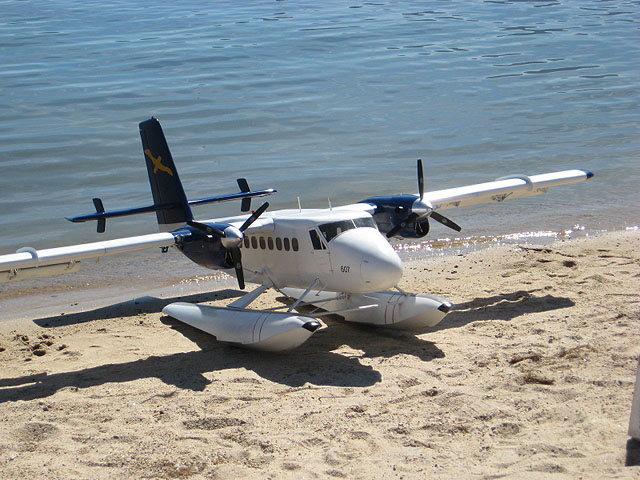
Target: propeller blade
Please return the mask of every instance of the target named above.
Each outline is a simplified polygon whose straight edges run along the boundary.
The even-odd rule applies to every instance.
[[[241,259],[241,252],[239,247],[235,247],[230,249],[231,258],[235,271],[239,287],[242,291],[245,287],[245,283]]]
[[[427,235],[430,229],[430,226],[428,220],[424,220],[426,221],[416,222],[415,225],[415,232],[421,237]]]
[[[418,184],[419,192],[419,196],[421,200],[423,199],[424,191],[424,180],[423,169],[422,160],[418,158],[417,163]]]
[[[188,220],[187,224],[204,232],[209,235],[215,235],[219,237],[223,237],[225,236],[224,232],[216,228],[206,224],[191,220]]]
[[[461,231],[461,227],[451,220],[438,213],[434,211],[432,211],[430,215],[431,218],[448,227],[459,232]]]
[[[411,213],[406,219],[396,225],[386,234],[387,238],[391,238],[402,230],[407,227],[407,225],[415,221],[419,216],[417,213]]]
[[[269,207],[269,204],[270,203],[266,202],[254,212],[252,214],[243,224],[239,229],[242,233],[243,232],[263,214],[265,210]]]

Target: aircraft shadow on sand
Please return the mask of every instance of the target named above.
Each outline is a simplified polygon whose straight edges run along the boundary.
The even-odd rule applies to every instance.
[[[147,378],[157,378],[180,389],[203,391],[211,382],[204,374],[225,369],[242,367],[255,372],[262,378],[291,387],[299,387],[308,383],[313,385],[363,387],[370,386],[382,380],[380,373],[359,361],[358,357],[331,352],[343,345],[362,351],[362,357],[374,358],[379,357],[388,358],[401,353],[412,354],[422,361],[444,358],[445,354],[435,343],[416,337],[413,333],[347,323],[336,316],[325,317],[324,321],[329,327],[318,331],[306,346],[285,354],[269,354],[231,347],[196,329],[165,316],[160,320],[197,344],[201,350],[147,358],[119,364],[108,364],[77,371],[51,374],[37,374],[0,380],[0,402],[48,397],[64,387],[86,388],[111,382],[121,383]],[[460,327],[475,321],[499,320],[508,321],[527,313],[549,311],[573,306],[574,302],[567,298],[550,296],[535,297],[525,290],[479,299],[458,305],[445,322],[424,332]],[[36,323],[48,323],[50,327],[106,319],[140,312],[156,312],[168,301],[149,297],[140,302],[115,305],[80,314],[36,320]],[[241,295],[236,290],[219,291],[217,298],[231,298]],[[211,300],[212,295],[201,294],[183,298],[192,301]]]
[[[255,372],[264,379],[291,387],[298,387],[308,384],[322,386],[366,387],[382,381],[382,375],[370,366],[361,364],[358,356],[346,356],[332,351],[344,345],[363,351],[362,357],[391,357],[399,353],[413,354],[422,361],[443,358],[444,354],[434,343],[417,338],[408,332],[391,331],[346,323],[337,317],[325,319],[330,328],[322,329],[314,335],[313,341],[300,348],[287,353],[276,354],[240,349],[218,341],[214,337],[164,315],[160,321],[179,332],[197,345],[201,350],[147,358],[118,364],[107,364],[82,370],[50,374],[42,373],[13,378],[0,379],[0,402],[49,397],[65,387],[87,388],[108,383],[122,383],[145,378],[157,378],[166,384],[185,390],[202,391],[212,382],[204,375],[211,372],[242,367]],[[114,305],[79,314],[39,319],[34,322],[51,328],[90,321],[95,321],[143,312],[156,312],[171,300],[148,297],[140,301]],[[202,294],[181,298],[193,301],[210,301],[214,295]],[[240,296],[240,292],[230,290],[217,293],[216,298]]]
[[[139,314],[160,312],[168,303],[177,302],[201,303],[216,300],[223,300],[237,298],[242,296],[247,293],[240,290],[230,289],[226,289],[209,293],[203,293],[181,296],[165,299],[149,296],[140,297],[133,300],[98,308],[90,311],[86,311],[75,313],[41,318],[33,320],[38,326],[48,328],[65,326],[82,323],[136,315]]]
[[[534,291],[519,290],[514,292],[481,298],[479,297],[467,302],[456,304],[452,312],[448,314],[445,321],[433,327],[428,331],[436,331],[461,327],[473,322],[494,320],[509,321],[526,314],[544,312],[576,306],[571,299],[564,297],[557,297],[548,294],[540,297],[532,295]]]
[[[252,370],[264,379],[292,387],[307,385],[366,387],[382,381],[381,374],[370,366],[362,364],[357,356],[345,356],[331,351],[345,345],[363,352],[361,357],[373,358],[378,357],[389,358],[400,353],[412,354],[422,361],[444,358],[445,354],[435,343],[416,337],[412,332],[392,330],[348,323],[335,315],[323,318],[329,328],[319,330],[304,347],[285,354],[270,354],[236,348],[220,342],[213,337],[164,315],[160,320],[198,345],[199,351],[178,353],[117,364],[108,364],[77,371],[49,374],[43,373],[14,378],[0,379],[0,402],[48,397],[64,387],[86,388],[107,383],[122,383],[144,378],[158,378],[166,384],[191,391],[203,391],[212,382],[204,375],[211,372],[240,367]],[[549,311],[573,306],[574,302],[567,298],[550,296],[534,297],[527,291],[517,291],[512,293],[476,299],[458,305],[445,322],[424,332],[460,327],[475,321],[499,320],[508,321],[527,313]],[[156,312],[170,300],[147,297],[137,303],[131,302],[111,306],[80,314],[36,320],[39,324],[47,324],[51,327],[104,319],[144,312]],[[184,298],[190,301],[206,301],[213,299],[213,294],[199,294]],[[237,290],[218,292],[216,298],[231,298],[241,295]]]
[[[261,378],[290,387],[300,387],[306,384],[323,386],[366,387],[381,381],[381,375],[370,366],[362,365],[357,359],[326,351],[309,352],[302,349],[286,354],[273,354],[252,351],[226,346],[190,328],[193,334],[199,335],[198,344],[203,350],[157,356],[116,364],[106,364],[81,370],[49,374],[43,373],[13,378],[0,379],[0,402],[45,398],[66,387],[87,388],[110,383],[123,383],[146,378],[157,378],[166,384],[185,390],[204,391],[211,382],[204,374],[227,369],[242,368],[255,371]]]
[[[363,351],[363,357],[376,358],[389,358],[399,353],[411,354],[423,361],[429,361],[435,358],[443,358],[444,354],[434,343],[416,337],[416,332],[396,329],[391,329],[364,324],[360,324],[348,322],[338,315],[329,315],[320,317],[329,328],[323,329],[314,334],[313,339],[314,348],[322,348],[326,351],[334,350],[343,345],[347,345],[352,348]],[[312,306],[305,306],[295,309],[302,313],[308,314],[315,310],[323,311]],[[280,296],[277,300],[285,304],[290,304],[291,300]]]

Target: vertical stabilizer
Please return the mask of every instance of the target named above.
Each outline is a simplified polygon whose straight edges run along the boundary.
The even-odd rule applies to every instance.
[[[155,206],[162,206],[166,208],[156,211],[158,223],[161,231],[171,230],[193,219],[191,211],[166,140],[158,119],[152,118],[139,124],[142,144]]]

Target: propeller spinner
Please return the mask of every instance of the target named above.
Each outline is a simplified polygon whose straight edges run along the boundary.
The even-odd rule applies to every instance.
[[[424,178],[422,161],[420,158],[417,162],[417,167],[419,198],[415,200],[411,208],[411,213],[404,219],[397,224],[386,234],[389,239],[394,236],[411,224],[415,224],[424,231],[428,231],[428,221],[429,217],[444,225],[457,231],[461,231],[461,227],[451,220],[444,216],[434,211],[432,204],[428,201],[424,200]]]

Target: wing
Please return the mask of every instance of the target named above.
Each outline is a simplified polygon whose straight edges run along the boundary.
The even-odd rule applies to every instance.
[[[502,178],[495,181],[467,186],[429,192],[425,192],[423,199],[430,202],[434,209],[445,209],[494,202],[501,202],[508,199],[532,196],[547,192],[550,187],[584,181],[592,177],[593,173],[582,170],[570,170],[531,176],[515,176]]]
[[[429,232],[429,219],[435,220],[459,232],[461,227],[441,214],[437,210],[494,202],[501,202],[508,199],[534,196],[545,192],[552,187],[584,181],[594,176],[587,170],[572,170],[529,176],[522,175],[505,177],[490,182],[423,193],[424,184],[421,161],[418,161],[418,179],[419,195],[407,194],[371,197],[361,202],[375,207],[374,217],[381,232],[386,233],[387,237],[421,238]]]
[[[165,232],[132,237],[128,237],[105,241],[61,247],[39,250],[24,247],[14,254],[0,255],[0,282],[6,282],[15,280],[48,276],[64,273],[69,273],[78,269],[81,260],[129,252],[133,252],[154,247],[166,247],[176,244],[181,238],[179,234]]]

